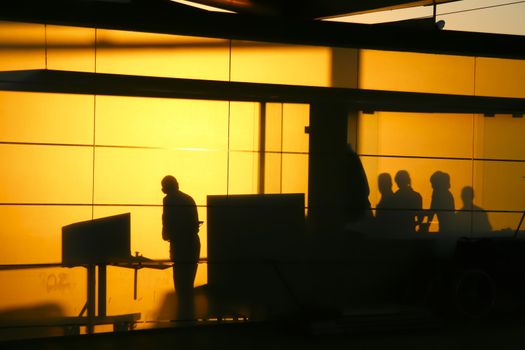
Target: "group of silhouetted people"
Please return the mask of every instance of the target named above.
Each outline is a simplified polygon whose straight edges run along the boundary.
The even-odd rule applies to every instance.
[[[390,173],[381,173],[378,177],[378,187],[381,197],[376,207],[375,223],[376,229],[401,233],[428,232],[429,226],[436,216],[438,223],[438,232],[486,232],[492,230],[488,218],[487,213],[473,203],[474,197],[474,191],[471,186],[467,186],[462,189],[461,197],[464,205],[460,210],[456,212],[454,197],[450,191],[451,183],[449,174],[441,171],[434,172],[430,178],[432,189],[432,196],[429,210],[423,210],[421,195],[412,188],[410,176],[406,170],[399,170],[393,178],[399,190],[394,192],[392,179]]]

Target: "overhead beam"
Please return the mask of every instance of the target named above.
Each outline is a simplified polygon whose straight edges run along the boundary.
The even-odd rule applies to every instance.
[[[228,10],[244,14],[253,14],[273,16],[281,16],[291,18],[298,18],[311,19],[354,14],[370,13],[379,11],[399,9],[420,6],[426,6],[456,1],[459,0],[375,0],[359,1],[337,0],[288,0],[284,1],[280,0],[238,0],[234,1],[228,0],[192,0],[192,2],[198,3]]]
[[[525,113],[525,98],[508,98],[456,95],[403,92],[341,88],[315,87],[235,82],[121,75],[110,74],[45,70],[0,72],[0,90],[100,95],[153,97],[160,98],[179,98],[217,100],[313,103],[344,103],[351,109],[369,112],[378,111],[418,112],[433,113],[455,113],[506,114],[519,115]]]
[[[433,29],[419,30],[386,26],[309,20],[293,20],[277,17],[250,16],[194,10],[165,1],[94,2],[90,1],[56,0],[41,1],[29,0],[3,0],[0,5],[0,20],[112,29],[218,38],[308,45],[402,51],[457,55],[525,59],[525,36],[448,31]]]

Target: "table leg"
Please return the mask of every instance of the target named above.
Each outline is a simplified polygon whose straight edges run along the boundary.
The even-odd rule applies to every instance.
[[[107,292],[107,265],[101,263],[98,267],[98,316],[103,316],[103,317],[107,315],[107,304],[106,300]]]

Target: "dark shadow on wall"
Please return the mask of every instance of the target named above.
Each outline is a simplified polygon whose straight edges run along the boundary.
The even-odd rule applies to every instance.
[[[58,326],[51,326],[66,315],[58,304],[41,304],[30,306],[0,310],[0,341],[17,339],[34,338],[57,336],[62,336],[68,333],[66,327]]]

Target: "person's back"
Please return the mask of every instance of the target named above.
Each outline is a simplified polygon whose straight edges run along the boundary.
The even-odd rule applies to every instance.
[[[422,198],[420,194],[412,189],[410,185],[411,181],[408,172],[402,170],[397,173],[395,177],[395,181],[399,188],[392,197],[393,207],[397,209],[395,214],[396,230],[401,233],[410,232],[416,232],[416,226],[419,222],[422,206]]]
[[[454,198],[450,190],[450,175],[441,171],[437,171],[431,176],[430,180],[433,189],[430,208],[428,215],[428,221],[431,222],[434,216],[437,216],[439,224],[439,232],[449,232],[454,230],[455,224],[455,203]]]
[[[468,233],[490,232],[492,228],[488,218],[487,212],[482,208],[473,203],[474,195],[474,191],[471,186],[467,186],[462,189],[461,197],[463,202],[463,207],[456,214],[456,223],[458,231]]]
[[[199,224],[197,210],[195,202],[192,197],[180,191],[180,190],[174,193],[167,194],[163,201],[164,209],[164,218],[163,222],[170,240],[177,242],[181,240],[186,240],[193,239],[195,235],[197,235],[199,228]]]
[[[390,229],[394,223],[395,213],[392,209],[394,208],[394,193],[392,189],[392,179],[389,173],[383,173],[378,176],[378,188],[381,196],[380,200],[376,206],[376,216],[375,214],[376,226],[381,231]]]

